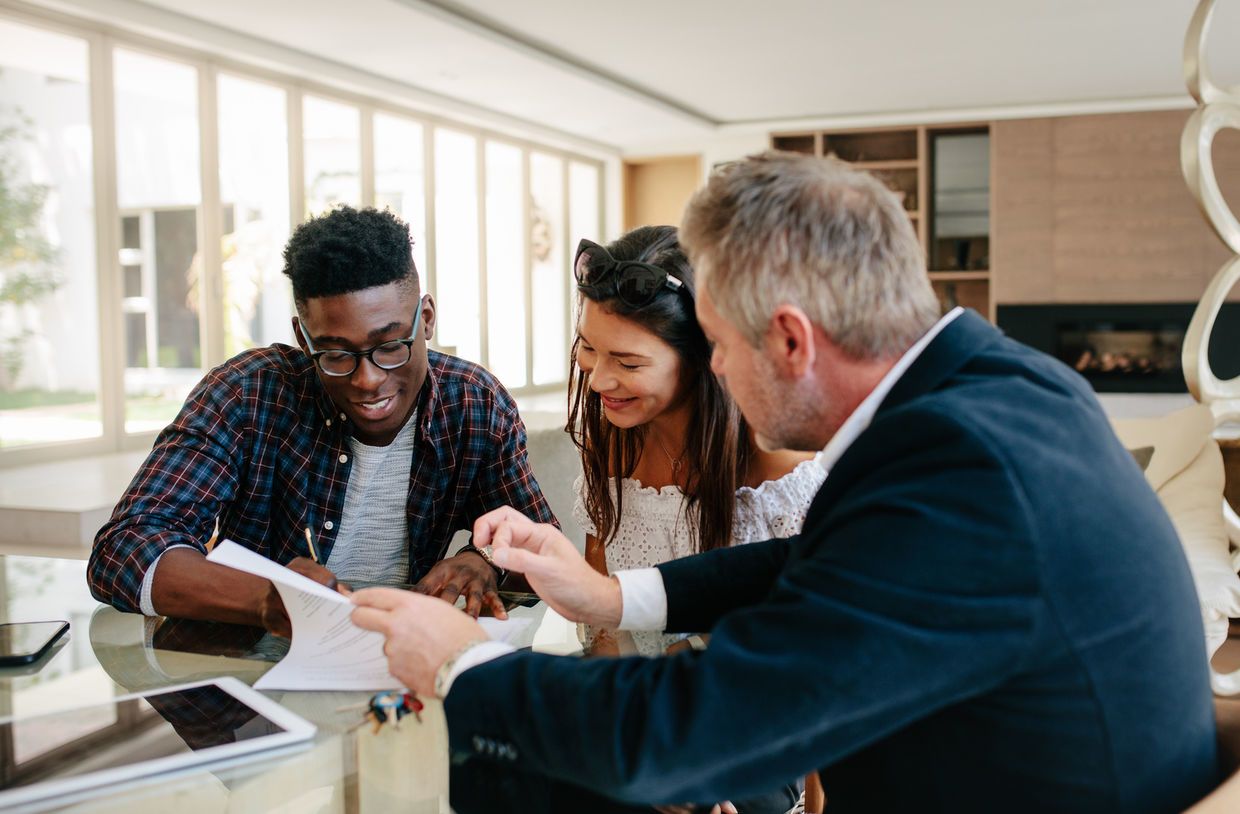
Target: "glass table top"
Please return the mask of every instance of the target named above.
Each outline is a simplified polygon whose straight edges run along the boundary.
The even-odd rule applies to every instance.
[[[0,716],[24,717],[78,707],[145,690],[228,675],[251,685],[287,652],[288,641],[245,626],[148,617],[118,611],[95,601],[88,592],[85,561],[0,555],[0,622],[66,620],[71,630],[46,655],[30,665],[0,668]],[[264,693],[319,727],[311,747],[294,754],[250,759],[245,765],[195,770],[176,777],[162,777],[97,792],[82,800],[59,800],[38,810],[107,811],[167,811],[175,805],[179,813],[221,811],[386,811],[398,802],[403,811],[447,812],[447,737],[440,704],[428,700],[421,724],[402,723],[399,733],[386,726],[379,734],[359,726],[369,692],[274,692]],[[106,749],[130,749],[143,733],[142,715],[121,713],[104,720],[85,716],[33,743],[0,743],[0,783],[14,772],[38,772],[60,760],[78,760]],[[566,623],[540,605],[513,608],[511,615],[532,617],[529,645],[555,652],[569,652],[573,646]]]

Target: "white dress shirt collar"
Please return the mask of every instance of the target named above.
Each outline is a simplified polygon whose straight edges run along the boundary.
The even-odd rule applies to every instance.
[[[916,360],[933,339],[949,324],[963,313],[963,308],[957,306],[945,315],[905,352],[879,383],[844,422],[823,450],[821,463],[829,472],[852,444],[868,427],[882,402],[901,377]]]

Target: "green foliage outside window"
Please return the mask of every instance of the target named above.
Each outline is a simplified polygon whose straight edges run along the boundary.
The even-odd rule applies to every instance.
[[[50,189],[45,185],[32,183],[23,179],[19,149],[22,142],[29,140],[33,121],[17,107],[7,111],[0,109],[0,323],[12,326],[5,336],[0,337],[0,390],[14,389],[26,358],[26,344],[36,333],[24,323],[24,307],[39,301],[57,290],[63,284],[55,265],[57,250],[46,238],[40,223]]]

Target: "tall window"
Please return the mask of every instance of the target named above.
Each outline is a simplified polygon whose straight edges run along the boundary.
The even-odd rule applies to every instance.
[[[567,372],[566,293],[569,280],[566,255],[566,230],[563,161],[558,157],[536,152],[530,156],[531,217],[532,221],[530,237],[533,260],[532,287],[537,296],[533,298],[533,384],[542,385],[564,381]]]
[[[99,321],[95,248],[93,171],[88,72],[88,47],[85,41],[0,19],[0,448],[85,439],[101,436]]]
[[[313,96],[305,96],[303,103],[303,120],[306,212],[308,216],[323,213],[338,204],[361,205],[360,113],[356,107]]]
[[[526,253],[525,210],[523,199],[523,153],[518,147],[490,140],[486,146],[486,254],[488,353],[488,366],[508,388],[519,388],[527,385],[525,266]]]
[[[602,160],[467,124],[434,119],[389,102],[341,90],[304,91],[297,80],[216,62],[209,55],[168,47],[63,15],[41,24],[40,11],[0,11],[0,466],[91,451],[135,448],[171,421],[206,370],[249,348],[293,341],[291,285],[283,273],[283,249],[295,225],[340,204],[388,208],[409,224],[422,287],[438,300],[437,346],[488,367],[513,392],[552,391],[565,386],[572,320],[571,251],[581,237],[602,238]]]
[[[438,342],[461,357],[481,362],[479,291],[479,249],[477,140],[473,135],[436,127],[435,136],[436,284],[439,308]]]
[[[221,261],[223,275],[224,343],[226,355],[231,356],[247,348],[279,342],[293,343],[290,317],[293,312],[290,283],[283,274],[282,250],[290,231],[287,114],[287,95],[281,88],[228,75],[218,77],[219,155],[222,236]]]
[[[601,188],[600,171],[597,166],[572,160],[569,165],[569,262],[580,240],[584,238],[600,243],[604,240],[601,231]],[[571,297],[570,304],[574,311],[569,322],[574,323],[576,315],[577,299],[575,294]]]
[[[424,128],[420,123],[401,117],[384,114],[375,114],[374,122],[375,207],[389,209],[408,223],[413,241],[413,257],[420,276],[423,292],[427,290],[427,260],[424,149]]]
[[[174,417],[189,391],[202,375],[200,324],[204,274],[198,239],[201,192],[198,107],[198,70],[193,66],[119,48],[114,54],[117,183],[121,241],[119,261],[123,293],[122,305],[125,346],[125,430],[130,433],[159,430]]]

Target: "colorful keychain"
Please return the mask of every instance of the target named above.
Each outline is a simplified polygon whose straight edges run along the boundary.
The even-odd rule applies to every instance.
[[[365,705],[351,705],[339,708],[338,711],[366,708],[363,724],[368,720],[373,726],[373,732],[377,734],[384,723],[391,721],[398,729],[400,720],[409,714],[413,714],[420,724],[422,720],[421,715],[424,705],[414,694],[395,691],[377,692]]]

